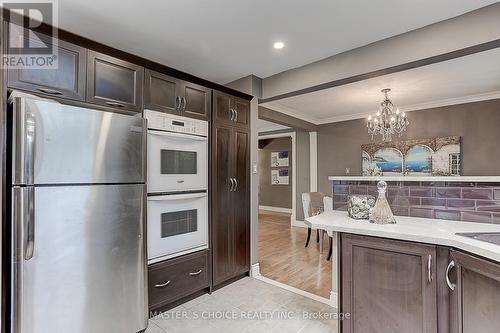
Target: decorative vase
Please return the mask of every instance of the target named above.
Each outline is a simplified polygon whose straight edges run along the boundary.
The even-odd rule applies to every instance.
[[[379,181],[377,185],[378,193],[378,197],[374,207],[373,208],[370,213],[370,219],[369,219],[371,223],[382,224],[395,224],[396,222],[393,214],[388,202],[386,198],[387,183],[384,181]]]

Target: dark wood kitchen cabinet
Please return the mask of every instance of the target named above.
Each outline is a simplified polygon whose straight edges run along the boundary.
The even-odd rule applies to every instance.
[[[141,111],[143,100],[143,92],[144,68],[138,65],[121,60],[104,54],[89,50],[88,53],[87,78],[87,102],[134,111]]]
[[[250,265],[250,152],[250,136],[248,128],[239,127],[236,123],[230,123],[215,117],[212,135],[213,162],[212,167],[212,186],[214,195],[212,199],[212,238],[213,260],[213,284],[217,285],[234,277],[247,273]],[[213,108],[215,114],[218,108]]]
[[[233,193],[234,221],[233,219],[234,252],[233,268],[236,275],[245,273],[249,271],[250,261],[250,187],[250,136],[249,132],[236,128],[233,133],[234,146],[233,161],[234,159],[233,172],[236,183]]]
[[[195,84],[188,82],[184,81],[181,87],[181,106],[183,115],[187,117],[195,118],[204,120],[208,120],[210,115],[211,95],[211,89]]]
[[[214,103],[214,117],[215,121],[233,126],[238,126],[242,128],[246,128],[249,126],[250,116],[250,104],[248,101],[223,93],[214,90]]]
[[[210,283],[209,254],[209,250],[204,250],[165,261],[153,264],[148,267],[148,291],[149,307],[151,311],[160,309],[182,298],[209,287]]]
[[[346,234],[342,234],[341,242],[342,249],[341,260],[342,264],[341,281],[341,305],[343,313],[350,313],[351,319],[342,321],[342,333],[376,332],[393,333],[437,333],[436,254],[436,246]]]
[[[181,80],[174,78],[170,76],[146,69],[145,72],[144,97],[144,109],[148,109],[167,113],[180,115],[181,111],[179,107],[180,102],[179,95]]]
[[[500,264],[476,257],[453,249],[450,256],[450,263],[448,267],[448,281],[450,289],[450,333],[491,333],[500,331]]]
[[[144,108],[157,111],[204,120],[208,120],[210,113],[211,89],[185,81],[163,74],[150,70],[145,70],[145,93]]]
[[[41,48],[44,45],[52,47],[56,57],[57,66],[49,69],[45,68],[38,69],[34,68],[9,68],[8,73],[8,87],[48,95],[82,101],[85,100],[86,55],[87,51],[85,48],[60,40],[56,40],[46,35],[30,31],[29,36],[30,36],[29,43],[33,46],[40,45]],[[26,30],[19,26],[11,24],[5,23],[4,27],[5,35],[5,40],[9,42],[8,33],[10,32],[12,38],[21,37]]]
[[[236,115],[235,116],[234,122],[241,126],[246,127],[249,125],[250,113],[250,104],[248,101],[238,98],[234,98],[233,104]]]

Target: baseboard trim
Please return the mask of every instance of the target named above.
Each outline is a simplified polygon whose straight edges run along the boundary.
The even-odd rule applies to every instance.
[[[330,299],[319,296],[305,291],[285,284],[279,282],[265,277],[261,275],[254,277],[259,280],[273,285],[292,292],[300,295],[314,300],[331,306],[334,307],[332,302],[331,301],[331,297]]]
[[[250,276],[251,277],[256,278],[260,276],[261,276],[260,271],[260,267],[259,263],[258,263],[251,265]]]
[[[259,210],[265,210],[274,212],[285,213],[292,213],[292,209],[288,208],[278,207],[269,206],[259,205]]]

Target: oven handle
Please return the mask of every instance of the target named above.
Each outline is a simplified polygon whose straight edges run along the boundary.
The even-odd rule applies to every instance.
[[[148,134],[159,136],[165,136],[172,137],[189,140],[200,141],[207,141],[207,137],[203,136],[194,135],[190,134],[178,133],[162,131],[148,129]]]
[[[207,197],[209,195],[205,192],[201,193],[196,193],[178,194],[164,195],[154,196],[150,196],[148,197],[148,201],[168,201],[181,200],[199,198]]]

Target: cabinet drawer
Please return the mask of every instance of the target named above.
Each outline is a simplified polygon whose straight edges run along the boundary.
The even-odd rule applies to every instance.
[[[88,54],[87,79],[87,101],[93,103],[118,108],[140,111],[142,107],[144,72],[144,68],[140,66],[97,52],[89,50]]]
[[[206,250],[155,264],[149,266],[148,273],[149,307],[152,308],[160,307],[184,297],[209,286],[208,257],[208,250]]]
[[[85,97],[86,54],[86,49],[59,39],[56,44],[54,39],[48,36],[38,33],[30,32],[30,44],[43,46],[46,45],[52,47],[54,53],[57,57],[57,67],[52,69],[40,68],[41,69],[29,68],[12,68],[8,69],[8,83],[9,87],[49,95],[65,98],[84,101]],[[6,32],[5,40],[8,41],[12,39],[16,40],[18,35],[20,38],[26,30],[19,26],[12,24],[5,23],[4,27]]]

